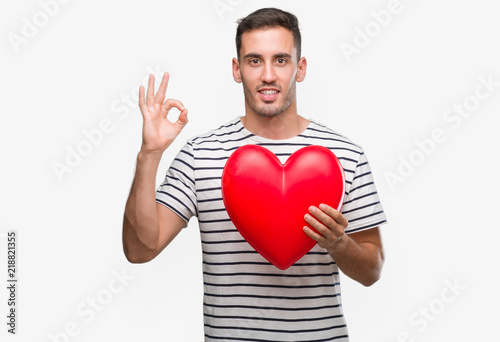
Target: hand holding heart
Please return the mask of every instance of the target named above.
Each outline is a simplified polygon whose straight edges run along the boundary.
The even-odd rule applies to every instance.
[[[318,245],[326,249],[330,252],[342,238],[345,234],[344,231],[348,224],[347,220],[345,218],[340,212],[325,204],[320,204],[319,208],[312,206],[309,209],[310,214],[305,214],[305,219],[319,234],[315,232],[306,225],[303,229],[304,231],[309,237],[318,242]]]

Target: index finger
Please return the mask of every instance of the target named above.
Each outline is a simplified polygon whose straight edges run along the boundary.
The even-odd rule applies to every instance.
[[[341,212],[326,204],[323,203],[319,205],[319,209],[332,218],[339,224],[343,225],[347,225],[348,223],[347,219],[341,214]]]
[[[167,72],[165,72],[162,78],[162,80],[160,86],[156,95],[155,102],[159,104],[162,104],[165,98],[166,90],[168,85],[169,77],[169,73]]]

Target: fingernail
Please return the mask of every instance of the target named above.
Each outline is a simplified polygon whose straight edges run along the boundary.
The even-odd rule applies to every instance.
[[[326,209],[326,205],[324,204],[320,204],[319,207],[321,210],[325,210]]]
[[[316,208],[314,206],[310,206],[309,209],[310,212],[313,213],[315,212]]]

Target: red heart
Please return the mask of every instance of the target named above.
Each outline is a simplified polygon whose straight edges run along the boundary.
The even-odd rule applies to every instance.
[[[339,210],[343,202],[345,179],[343,168],[336,156],[327,148],[320,146],[308,146],[300,149],[291,155],[283,165],[271,151],[258,145],[246,145],[237,149],[227,160],[222,176],[222,198],[229,217],[240,233],[251,246],[272,264],[281,269],[286,269],[307,253],[317,243],[303,232],[303,227],[307,224],[304,217],[311,205],[317,206],[323,202]]]

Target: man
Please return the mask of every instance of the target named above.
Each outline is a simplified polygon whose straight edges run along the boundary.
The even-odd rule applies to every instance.
[[[296,82],[302,82],[306,76],[307,60],[299,55],[301,40],[296,16],[277,9],[270,8],[259,10],[240,20],[236,36],[237,57],[232,60],[234,80],[243,85],[245,100],[245,115],[203,135],[190,139],[178,154],[168,171],[164,183],[156,189],[155,178],[162,153],[172,142],[187,122],[187,110],[181,102],[172,99],[164,100],[169,76],[166,72],[155,97],[154,92],[154,77],[150,77],[146,97],[142,86],[139,91],[139,102],[144,121],[142,146],[137,159],[136,173],[124,215],[123,232],[124,251],[129,261],[136,263],[146,262],[157,256],[175,237],[193,216],[197,216],[200,227],[203,256],[205,340],[211,341],[349,341],[341,306],[339,271],[368,287],[379,279],[384,257],[378,226],[386,221],[373,181],[368,162],[361,148],[343,136],[315,122],[297,114]],[[346,178],[346,191],[341,213],[325,204],[311,208],[304,218],[318,233],[304,227],[304,233],[318,243],[313,249],[288,269],[278,270],[252,248],[240,235],[227,215],[221,196],[221,175],[226,161],[237,148],[247,144],[258,144],[271,150],[283,162],[299,148],[310,145],[324,145],[333,151],[342,163]],[[174,124],[167,120],[168,111],[174,107],[180,109],[180,116]]]

